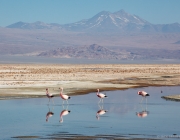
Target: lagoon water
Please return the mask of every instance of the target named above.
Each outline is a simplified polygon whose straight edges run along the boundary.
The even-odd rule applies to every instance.
[[[69,105],[64,104],[62,107],[62,101],[60,97],[54,98],[55,106],[51,102],[48,106],[48,98],[19,99],[13,100],[0,100],[0,110],[1,114],[0,121],[0,139],[14,139],[31,137],[36,139],[46,139],[67,137],[79,135],[93,136],[102,135],[113,135],[114,137],[119,136],[126,138],[146,138],[175,139],[180,137],[180,127],[179,123],[180,113],[180,102],[171,101],[167,101],[161,98],[161,96],[176,94],[180,94],[180,86],[176,86],[172,87],[148,87],[114,91],[109,91],[105,92],[108,98],[104,99],[104,104],[98,104],[99,100],[96,95],[96,92],[83,95],[73,96],[69,101]],[[139,104],[141,97],[137,93],[138,90],[145,90],[151,95],[147,100],[147,105],[144,99],[143,104]],[[64,109],[71,110],[69,114],[63,116],[63,122],[60,124],[60,114]],[[106,114],[98,115],[97,117],[97,112],[102,109],[107,110]],[[48,112],[52,112],[55,114],[48,118],[46,116]],[[163,93],[160,93],[162,89]]]

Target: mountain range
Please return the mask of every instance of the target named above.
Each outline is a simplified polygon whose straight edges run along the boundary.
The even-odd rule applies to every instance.
[[[0,29],[0,54],[23,55],[35,55],[40,57],[44,56],[45,57],[73,58],[103,59],[163,59],[180,59],[180,23],[164,24],[153,24],[143,19],[138,16],[129,14],[123,10],[121,10],[113,13],[107,11],[103,11],[88,19],[86,19],[73,23],[66,24],[50,23],[46,23],[39,21],[32,23],[18,22],[10,25],[4,28],[2,26]]]
[[[56,29],[72,31],[94,32],[180,32],[180,25],[179,23],[167,24],[153,24],[135,15],[130,15],[132,14],[127,13],[123,10],[122,10],[112,13],[107,11],[103,11],[97,14],[91,18],[83,20],[74,23],[59,25],[61,24],[53,23],[49,24],[38,21],[39,22],[32,23],[18,22],[7,26],[7,28],[11,28],[28,29]]]

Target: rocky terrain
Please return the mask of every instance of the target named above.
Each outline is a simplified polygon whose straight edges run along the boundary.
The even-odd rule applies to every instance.
[[[79,47],[69,47],[59,48],[55,50],[46,51],[39,54],[38,56],[54,57],[67,58],[79,58],[96,59],[122,59],[120,60],[127,59],[132,59],[137,55],[133,55],[126,51],[117,51],[111,50],[105,47],[100,46],[96,44],[93,44],[89,46]]]
[[[36,56],[52,57],[65,58],[77,58],[96,59],[109,59],[128,60],[147,59],[147,60],[154,59],[180,59],[180,50],[174,50],[156,49],[132,49],[128,48],[124,49],[120,49],[116,48],[112,49],[111,50],[105,47],[100,46],[96,44],[93,44],[89,46],[79,47],[66,47],[60,48],[53,50],[46,51],[42,52]]]

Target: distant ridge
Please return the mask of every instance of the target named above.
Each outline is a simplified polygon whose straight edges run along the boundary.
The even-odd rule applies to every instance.
[[[167,24],[152,24],[149,22],[143,19],[138,16],[129,14],[123,10],[121,10],[113,13],[106,11],[104,11],[100,12],[91,18],[79,21],[74,23],[61,25],[56,23],[52,24],[47,24],[39,21],[34,23],[17,22],[6,27],[9,28],[29,29],[62,29],[70,31],[74,31],[93,32],[144,32],[148,33],[153,32],[166,32],[164,33],[173,32],[180,32],[180,25],[179,23]]]
[[[26,29],[50,29],[57,28],[61,29],[62,28],[61,25],[57,24],[53,23],[55,24],[47,24],[39,21],[32,23],[26,23],[21,21],[16,23],[15,23],[8,26],[7,27],[7,28],[11,28]]]
[[[105,47],[100,46],[96,44],[92,44],[92,45],[81,47],[69,47],[59,48],[55,50],[46,51],[39,54],[38,56],[54,57],[67,58],[79,58],[96,59],[128,59],[133,57],[130,53],[123,51],[125,52],[118,52],[112,51],[108,49]]]

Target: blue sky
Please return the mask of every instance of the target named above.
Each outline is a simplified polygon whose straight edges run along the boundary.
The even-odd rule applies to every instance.
[[[180,0],[0,0],[0,27],[4,27],[13,23],[20,21],[32,23],[32,22],[41,21],[47,23],[57,23],[61,24],[70,23],[76,22],[83,19],[87,19],[102,11],[106,11],[115,12],[124,9],[127,13],[137,15],[142,18],[154,24],[164,24],[173,23],[177,22],[180,23]]]

